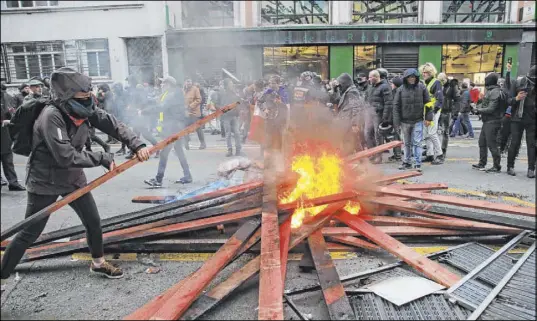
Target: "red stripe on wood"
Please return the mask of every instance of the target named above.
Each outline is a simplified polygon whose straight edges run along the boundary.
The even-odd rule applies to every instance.
[[[282,282],[282,289],[286,288],[285,287],[286,273],[287,269],[288,255],[291,233],[291,216],[285,220],[280,226],[280,255]]]
[[[389,150],[402,145],[403,143],[400,141],[394,141],[389,143],[388,143],[369,149],[356,153],[346,158],[347,163],[348,162],[354,162],[361,159],[370,157],[382,152]]]
[[[340,211],[336,217],[338,219],[377,244],[392,254],[398,257],[414,268],[433,280],[447,287],[450,287],[459,281],[459,277],[442,266],[440,264],[422,256],[410,248],[373,226],[356,216],[344,211]]]

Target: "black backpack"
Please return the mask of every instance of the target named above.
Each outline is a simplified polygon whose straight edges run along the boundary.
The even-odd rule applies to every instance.
[[[33,128],[36,120],[46,106],[50,104],[50,100],[47,98],[40,97],[42,98],[32,98],[24,102],[16,111],[9,124],[9,130],[13,141],[13,145],[12,149],[14,153],[25,156],[29,156],[32,151]]]

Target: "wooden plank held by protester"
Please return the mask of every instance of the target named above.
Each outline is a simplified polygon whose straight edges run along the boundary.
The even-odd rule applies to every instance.
[[[82,196],[140,162],[137,158],[133,158],[120,165],[81,188],[69,194],[58,201],[2,232],[0,241],[3,241],[13,235],[30,225],[50,215],[54,212]],[[225,106],[213,113],[199,120],[177,133],[172,135],[150,148],[150,154],[153,154],[171,144],[190,133],[195,132],[198,128],[214,119],[219,117],[226,112],[237,107],[240,102],[236,102]]]

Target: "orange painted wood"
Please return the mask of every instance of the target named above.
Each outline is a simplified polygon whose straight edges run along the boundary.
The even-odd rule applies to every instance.
[[[348,162],[355,162],[361,159],[370,157],[375,155],[402,145],[403,143],[400,141],[393,141],[382,145],[353,154],[346,158],[347,163]]]
[[[373,181],[374,184],[381,185],[392,183],[399,180],[414,177],[423,175],[421,174],[423,173],[416,171],[407,171],[399,173],[384,176],[380,178]]]
[[[381,248],[376,245],[371,243],[352,236],[331,236],[330,238],[334,241],[339,242],[345,244],[351,245],[358,248],[362,248],[370,250],[380,250]]]
[[[419,254],[413,250],[385,233],[377,228],[369,224],[357,216],[342,210],[336,216],[336,218],[372,241],[390,253],[398,257],[414,268],[433,280],[447,287],[450,287],[459,281],[459,277],[442,266],[438,263],[431,260]]]
[[[280,226],[280,253],[281,257],[280,260],[281,264],[282,286],[283,290],[285,287],[286,274],[287,268],[288,256],[289,246],[291,234],[291,216],[283,222]]]

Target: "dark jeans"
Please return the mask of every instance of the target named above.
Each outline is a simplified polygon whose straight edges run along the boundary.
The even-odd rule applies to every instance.
[[[376,113],[375,109],[369,108],[364,111],[365,117],[365,123],[364,134],[367,145],[368,148],[372,148],[377,146],[382,143],[382,137],[379,132],[379,125],[381,121],[381,116]]]
[[[507,148],[507,144],[511,135],[511,118],[509,117],[504,117],[502,120],[499,140],[500,144],[500,150],[501,152],[505,152]],[[518,155],[518,150],[517,153]]]
[[[234,135],[235,143],[235,147],[237,151],[240,151],[242,146],[241,145],[241,137],[238,128],[238,124],[239,120],[237,116],[232,117],[229,116],[223,120],[223,124],[225,129],[225,133],[227,148],[228,150],[232,150],[232,145],[231,136]]]
[[[493,161],[493,166],[496,168],[501,168],[500,161],[501,163],[501,156],[497,137],[501,128],[501,124],[498,120],[497,122],[487,122],[483,123],[482,129],[480,134],[478,143],[480,156],[479,164],[485,166],[487,163],[487,148],[489,149],[492,155]]]
[[[439,137],[441,141],[441,146],[443,154],[445,154],[447,149],[449,140],[449,132],[451,117],[451,113],[441,113],[440,117],[439,118],[439,126],[438,124]],[[443,156],[446,157],[445,155]]]
[[[16,184],[18,181],[14,166],[13,159],[13,154],[14,153],[10,152],[9,153],[1,154],[1,161],[4,174],[10,186],[11,185]]]
[[[172,148],[174,149],[175,153],[178,158],[183,170],[184,176],[187,178],[191,178],[191,175],[188,163],[183,148],[183,144],[182,139],[178,139],[173,145],[169,145],[162,150],[160,154],[159,161],[158,171],[156,177],[156,181],[162,182],[165,172],[167,166],[168,158]],[[164,127],[162,131],[165,137],[167,137],[179,131],[181,129],[173,130],[169,130]]]
[[[201,127],[196,130],[196,131],[199,141],[202,146],[206,144],[205,141],[204,133],[202,128]],[[188,126],[191,125],[196,122],[199,118],[195,116],[189,116],[188,119]],[[187,145],[190,141],[190,135],[187,135],[185,138],[186,143]]]
[[[103,257],[103,247],[102,232],[99,214],[95,201],[91,193],[87,193],[69,204],[72,207],[79,217],[86,230],[86,241],[90,250],[92,257],[97,258]],[[40,235],[45,227],[49,217],[47,217],[27,227],[17,234],[11,243],[8,245],[3,258],[1,270],[1,279],[7,279],[20,261],[28,247],[30,247]],[[28,192],[25,218],[29,217],[41,210],[52,204],[58,199],[59,195],[39,195]]]
[[[453,124],[452,129],[450,136],[450,137],[454,137],[468,133],[468,136],[473,138],[474,136],[473,129],[470,122],[468,113],[460,113],[456,119]]]
[[[508,162],[507,164],[508,168],[514,168],[515,160],[517,155],[520,148],[522,137],[523,132],[525,131],[528,159],[528,170],[535,170],[536,160],[536,126],[535,122],[521,121],[511,121],[511,133],[512,137],[508,152]]]
[[[221,137],[224,138],[226,137],[225,132],[224,121],[221,116],[219,120],[220,123]]]

